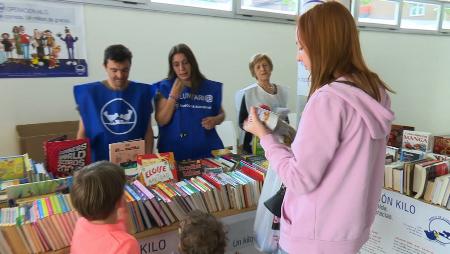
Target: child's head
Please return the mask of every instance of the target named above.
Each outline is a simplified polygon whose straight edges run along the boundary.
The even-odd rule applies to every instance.
[[[222,254],[225,252],[226,238],[222,223],[216,219],[213,215],[196,210],[188,213],[188,217],[184,220],[180,222],[180,242],[179,247],[180,253],[185,254]]]
[[[101,161],[89,165],[76,172],[74,178],[72,189],[70,193],[71,200],[73,205],[80,215],[84,217],[88,220],[103,220],[107,218],[116,210],[124,192],[124,187],[126,180],[123,169],[112,163],[105,161]]]

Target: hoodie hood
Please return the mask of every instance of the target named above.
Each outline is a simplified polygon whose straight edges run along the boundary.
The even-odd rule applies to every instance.
[[[380,103],[362,90],[353,86],[338,82],[334,82],[321,88],[320,90],[332,93],[338,96],[347,102],[361,117],[368,128],[372,138],[377,139],[386,138],[390,131],[391,124],[395,117],[393,111],[390,110],[390,100],[388,95],[385,90],[381,88],[381,99]]]

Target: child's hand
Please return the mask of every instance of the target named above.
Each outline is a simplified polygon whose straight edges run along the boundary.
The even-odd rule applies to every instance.
[[[246,121],[244,121],[244,127],[243,125],[244,130],[251,133],[256,136],[260,138],[270,133],[270,131],[264,124],[264,123],[260,121],[256,113],[256,109],[253,107],[251,107],[249,116],[248,117]]]

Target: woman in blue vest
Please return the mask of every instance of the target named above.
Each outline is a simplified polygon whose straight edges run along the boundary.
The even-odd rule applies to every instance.
[[[159,90],[159,94],[157,97],[155,118],[159,126],[158,152],[174,152],[176,160],[196,159],[208,157],[211,157],[211,150],[223,148],[223,144],[216,131],[215,126],[221,123],[225,119],[225,114],[221,105],[222,99],[222,83],[209,80],[201,73],[194,55],[190,48],[184,44],[178,44],[172,48],[169,54],[169,70],[167,78],[157,83]]]

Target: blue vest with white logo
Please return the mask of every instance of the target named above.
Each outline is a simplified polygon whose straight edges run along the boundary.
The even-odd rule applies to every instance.
[[[147,129],[152,111],[152,102],[155,92],[154,87],[147,84],[138,83],[130,81],[128,87],[122,91],[115,91],[110,89],[101,82],[97,82],[74,86],[74,94],[76,103],[85,128],[86,136],[90,140],[92,156],[92,161],[109,160],[109,144],[112,143],[136,139],[144,139]]]
[[[211,157],[211,150],[219,149],[223,149],[223,144],[215,129],[209,130],[202,127],[201,122],[203,118],[218,115],[221,109],[222,93],[222,83],[208,80],[204,80],[201,84],[198,92],[194,94],[188,86],[184,88],[177,102],[175,110],[171,120],[168,124],[159,127],[158,152],[174,152],[175,160],[197,159]],[[161,80],[157,85],[161,94],[167,99],[173,86],[174,80]]]

